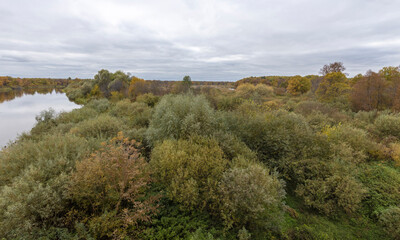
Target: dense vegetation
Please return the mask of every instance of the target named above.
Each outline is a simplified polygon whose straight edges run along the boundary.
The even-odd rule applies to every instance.
[[[370,72],[348,79],[340,62],[322,67],[321,76],[265,77],[240,80],[234,91],[227,84],[195,85],[187,75],[182,81],[169,84],[136,78],[119,71],[112,73],[102,69],[92,80],[73,82],[65,89],[69,98],[86,105],[69,113],[42,112],[37,118],[37,123],[30,133],[20,136],[17,142],[0,152],[0,237],[11,239],[400,239],[400,114],[396,112],[400,101],[400,73],[398,68],[388,67],[377,73]]]

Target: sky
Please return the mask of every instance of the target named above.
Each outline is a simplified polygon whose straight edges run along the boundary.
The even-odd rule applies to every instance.
[[[178,80],[189,74],[193,80],[235,81],[247,76],[281,75],[300,75],[317,74],[324,64],[339,61],[343,62],[347,73],[351,76],[371,69],[378,72],[383,66],[400,66],[400,1],[396,0],[245,0],[136,0],[0,0],[0,76],[31,77],[91,78],[101,69],[120,70],[145,79]]]

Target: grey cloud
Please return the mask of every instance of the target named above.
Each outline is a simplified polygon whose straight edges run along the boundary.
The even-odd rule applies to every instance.
[[[384,66],[400,64],[400,1],[384,1],[340,0],[336,1],[304,0],[270,1],[255,0],[243,1],[235,0],[171,1],[150,0],[145,2],[120,0],[116,1],[94,0],[75,1],[71,0],[44,0],[39,2],[24,0],[5,0],[0,2],[0,75],[8,75],[24,77],[73,77],[90,78],[103,67],[112,71],[120,69],[146,79],[177,80],[188,74],[195,80],[225,80],[234,81],[246,76],[273,75],[317,74],[322,65],[334,61],[343,61],[350,75],[363,73],[369,69],[376,70]]]

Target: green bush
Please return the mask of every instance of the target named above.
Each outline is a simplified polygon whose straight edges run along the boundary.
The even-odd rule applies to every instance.
[[[366,190],[362,183],[357,180],[354,175],[354,168],[349,164],[342,163],[344,162],[327,159],[305,159],[291,163],[293,170],[292,178],[297,182],[296,193],[299,196],[304,200],[305,204],[322,212],[327,215],[333,215],[343,211],[347,213],[352,213],[359,209],[362,200],[365,196]]]
[[[174,139],[187,138],[193,135],[211,136],[214,131],[216,130],[215,113],[204,96],[195,96],[188,94],[190,95],[170,95],[164,96],[155,108],[147,133],[147,139],[153,146],[157,141],[161,142],[166,139]]]
[[[123,130],[124,126],[122,122],[117,118],[107,115],[101,115],[96,118],[83,121],[79,123],[73,128],[70,131],[70,132],[86,138],[90,138],[90,137],[99,139],[104,138],[109,138],[117,135],[118,132]]]
[[[41,111],[41,113],[35,117],[36,121],[36,123],[34,127],[32,128],[31,133],[33,135],[38,135],[43,134],[47,132],[56,125],[56,121],[55,120],[57,116],[56,111],[50,108],[51,109],[47,110]]]
[[[365,164],[361,169],[359,178],[368,189],[368,192],[363,202],[363,210],[366,215],[372,216],[374,212],[382,208],[386,208],[393,205],[397,205],[400,201],[400,196],[399,192],[400,186],[400,172],[396,169],[389,166],[381,165],[376,163],[372,164]]]
[[[28,142],[9,149],[1,155],[1,161],[0,168],[3,186],[0,190],[0,235],[11,239],[28,237],[33,231],[50,226],[62,226],[62,217],[66,210],[68,202],[65,197],[66,189],[69,181],[68,174],[74,169],[76,161],[87,153],[89,149],[87,141],[79,137],[67,134],[68,135],[51,135],[45,136],[38,142]],[[24,150],[20,149],[24,146]]]
[[[102,99],[94,99],[88,102],[89,103],[84,106],[95,110],[97,111],[95,112],[102,113],[103,113],[107,111],[111,106],[110,102],[105,98],[100,98]]]
[[[328,126],[333,126],[335,123],[336,122],[327,115],[317,111],[306,116],[306,118],[310,127],[315,131],[313,132],[322,132],[323,129]]]
[[[299,103],[298,103],[296,107],[295,108],[295,112],[305,116],[312,114],[314,112],[320,112],[324,114],[328,115],[332,114],[336,110],[326,104],[315,101],[303,101]]]
[[[243,100],[235,96],[218,96],[218,97],[215,101],[216,108],[219,110],[226,111],[231,111],[237,109],[240,104],[241,104]]]
[[[249,148],[257,153],[260,160],[267,163],[277,162],[277,160],[290,156],[300,156],[312,146],[311,137],[312,139],[312,132],[303,116],[301,116],[294,113],[289,113],[285,111],[277,111],[265,115],[261,114],[258,114],[251,117],[245,115],[231,114],[225,115],[222,121],[225,126],[225,128],[231,131],[241,139]]]
[[[386,232],[394,239],[400,239],[400,208],[395,206],[390,206],[390,207],[380,212],[379,219],[380,224],[382,224]]]
[[[351,126],[339,124],[335,126],[330,127],[328,126],[323,129],[322,133],[327,136],[329,142],[340,145],[339,150],[343,147],[343,144],[346,144],[352,148],[349,150],[354,150],[354,162],[360,162],[364,161],[367,157],[368,153],[371,153],[376,151],[378,147],[376,143],[372,141],[367,132],[361,129],[355,128]]]
[[[81,122],[88,119],[97,117],[98,115],[97,111],[91,108],[85,106],[79,109],[75,109],[70,112],[61,112],[56,120],[57,124],[61,124],[62,123],[66,124],[71,123],[76,123]]]
[[[180,203],[188,209],[192,209],[196,208],[200,209],[209,208],[213,206],[218,198],[217,194],[218,182],[222,175],[223,171],[227,168],[228,162],[225,158],[223,152],[215,140],[201,137],[193,137],[187,140],[166,140],[161,144],[158,145],[153,149],[150,162],[160,183],[164,184],[167,189],[167,193],[168,197]]]
[[[228,232],[224,232],[220,219],[213,219],[207,211],[200,211],[196,209],[190,210],[182,210],[180,206],[166,198],[161,198],[160,204],[159,213],[153,217],[152,222],[146,225],[145,229],[139,239],[146,239],[150,240],[159,239],[186,239],[193,235],[198,229],[202,229],[201,233],[210,233],[214,236],[226,236],[222,239],[231,239],[234,237]]]
[[[140,95],[136,98],[136,102],[140,103],[144,103],[148,105],[149,107],[153,107],[159,102],[160,98],[159,96],[156,96],[151,93],[148,93]]]
[[[213,138],[218,141],[218,143],[221,148],[228,159],[233,159],[239,156],[245,157],[247,159],[257,159],[257,156],[255,152],[248,148],[246,144],[239,139],[239,138],[232,134],[221,131],[218,131],[213,134]]]
[[[219,238],[214,238],[214,236],[209,232],[204,231],[203,229],[199,228],[186,239],[191,240],[216,240]]]
[[[334,106],[319,102],[315,101],[303,101],[299,103],[298,104],[295,109],[295,112],[304,116],[307,116],[313,113],[319,112],[326,115],[330,118],[336,123],[345,122],[349,120],[349,117]]]
[[[259,164],[253,163],[249,164],[245,167],[240,166],[227,170],[223,175],[219,187],[221,206],[221,214],[228,229],[233,227],[239,229],[245,227],[253,233],[261,234],[265,234],[265,231],[278,230],[283,217],[283,201],[285,196],[284,185],[278,178],[276,174],[271,174],[269,170]]]
[[[379,116],[378,116],[375,121],[375,125],[377,129],[380,133],[381,137],[393,136],[399,138],[400,138],[400,116],[398,115],[387,114],[383,114]]]
[[[57,159],[65,159],[69,162],[74,162],[77,158],[81,157],[83,153],[87,151],[88,144],[81,138],[75,137],[68,134],[66,135],[61,135],[57,134],[55,135],[44,135],[42,139],[38,141],[28,140],[22,141],[17,144],[11,146],[1,152],[0,157],[0,187],[12,183],[13,179],[17,177],[29,168],[30,165],[39,163],[41,161],[50,161]]]
[[[111,114],[116,117],[121,118],[124,120],[129,127],[133,128],[148,127],[152,114],[152,110],[148,105],[144,103],[138,102],[131,103],[130,100],[126,99],[116,103],[115,107],[111,110]]]
[[[355,212],[359,207],[361,201],[366,191],[360,183],[350,176],[345,176],[333,175],[325,179],[308,179],[302,184],[298,185],[296,192],[300,197],[302,197],[306,205],[319,210],[327,215],[332,215],[338,213],[341,209],[347,213]]]
[[[354,119],[357,121],[361,121],[370,124],[374,123],[375,119],[377,118],[378,114],[376,110],[372,110],[374,111],[361,111],[357,112],[354,116]]]

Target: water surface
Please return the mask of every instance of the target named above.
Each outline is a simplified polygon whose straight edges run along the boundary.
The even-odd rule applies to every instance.
[[[29,132],[36,122],[35,118],[41,111],[50,109],[51,108],[57,112],[66,111],[70,111],[81,106],[69,101],[65,94],[59,91],[53,90],[39,90],[41,91],[17,92],[0,93],[0,149],[10,141],[15,140],[18,135],[24,132]]]

